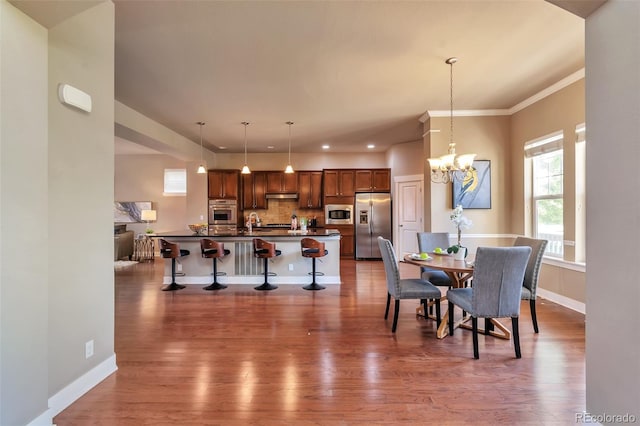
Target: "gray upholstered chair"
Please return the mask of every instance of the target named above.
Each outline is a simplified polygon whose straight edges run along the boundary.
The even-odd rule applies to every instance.
[[[525,237],[517,237],[513,246],[530,246],[532,250],[525,273],[521,296],[521,300],[529,300],[532,320],[535,334],[539,332],[537,321],[536,308],[535,304],[539,274],[543,256],[548,242],[547,240],[527,238]]]
[[[474,358],[479,359],[478,346],[478,317],[487,318],[495,318],[512,317],[512,331],[514,342],[516,358],[521,358],[518,322],[520,310],[521,290],[527,264],[531,251],[531,247],[478,247],[475,260],[473,287],[447,290],[447,295],[449,310],[449,334],[453,336],[453,317],[454,305],[458,306],[471,316],[473,337]]]
[[[417,235],[419,251],[422,253],[430,253],[437,247],[443,248],[445,250],[450,246],[449,239],[449,234],[445,232],[418,232]],[[421,266],[421,277],[428,280],[433,284],[437,286],[442,286],[451,287],[451,280],[446,273],[440,270],[435,270],[429,267]]]
[[[381,253],[384,265],[388,290],[385,314],[384,318],[387,319],[388,315],[391,297],[395,298],[395,308],[392,329],[392,333],[396,331],[398,317],[400,304],[400,299],[420,299],[424,305],[428,299],[434,299],[436,302],[436,318],[437,326],[439,326],[441,321],[440,310],[440,305],[441,293],[439,289],[428,281],[421,279],[400,279],[397,257],[390,241],[378,236],[378,243]]]

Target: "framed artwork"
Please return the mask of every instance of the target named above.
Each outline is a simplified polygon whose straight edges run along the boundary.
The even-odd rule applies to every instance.
[[[131,223],[144,222],[141,218],[141,210],[152,210],[152,202],[147,201],[141,202],[114,202],[114,223]]]
[[[466,209],[491,209],[491,167],[490,160],[474,160],[473,165],[475,170],[461,181],[453,179],[453,194],[452,198],[453,204],[452,209],[459,205]]]

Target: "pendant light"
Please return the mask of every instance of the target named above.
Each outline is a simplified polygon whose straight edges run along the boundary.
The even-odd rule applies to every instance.
[[[207,173],[206,167],[204,166],[203,153],[202,129],[202,126],[206,124],[206,123],[201,121],[196,123],[200,126],[200,135],[201,155],[201,161],[197,171],[198,174],[202,174]]]
[[[285,123],[288,124],[289,128],[289,134],[288,155],[288,163],[285,170],[285,173],[289,174],[294,173],[294,171],[291,164],[291,127],[294,123],[291,121],[289,121]]]
[[[245,121],[241,123],[244,125],[244,156],[245,162],[243,167],[241,171],[241,174],[250,174],[251,172],[247,164],[247,127],[250,123]]]
[[[450,140],[448,148],[448,154],[437,158],[428,158],[431,170],[431,181],[435,183],[447,183],[456,180],[461,181],[468,175],[474,172],[473,163],[476,154],[464,154],[460,155],[456,154],[453,136],[453,66],[459,59],[455,57],[451,57],[444,62],[450,66]]]

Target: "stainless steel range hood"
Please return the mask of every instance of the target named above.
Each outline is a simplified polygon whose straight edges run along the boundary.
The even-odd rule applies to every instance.
[[[298,199],[298,194],[296,193],[267,193],[266,196],[267,199]]]

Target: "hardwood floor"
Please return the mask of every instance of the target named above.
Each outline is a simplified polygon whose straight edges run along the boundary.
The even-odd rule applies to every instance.
[[[522,359],[515,359],[512,342],[479,335],[480,360],[474,360],[471,331],[458,329],[452,337],[437,340],[435,321],[415,316],[416,301],[403,300],[396,335],[391,334],[392,305],[388,321],[383,319],[386,296],[383,262],[371,261],[342,261],[342,283],[317,292],[301,290],[302,285],[282,285],[272,292],[259,292],[247,285],[230,285],[228,289],[208,293],[196,284],[176,292],[161,292],[163,261],[157,258],[154,263],[144,263],[116,272],[115,348],[119,370],[54,418],[56,425],[151,425],[340,424],[507,424],[554,425],[575,424],[576,413],[585,411],[585,316],[545,300],[538,300],[539,335],[534,335],[527,301],[523,303],[520,324]],[[402,264],[402,276],[417,276],[417,267]]]

